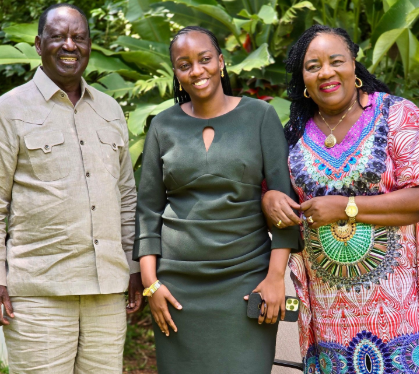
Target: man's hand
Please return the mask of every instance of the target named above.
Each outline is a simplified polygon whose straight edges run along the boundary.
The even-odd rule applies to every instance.
[[[0,307],[2,303],[6,312],[9,317],[14,318],[13,309],[9,296],[7,289],[8,288],[4,286],[0,286]],[[4,317],[3,312],[1,308],[0,309],[0,326],[4,325],[8,325],[11,323],[5,318]]]
[[[143,309],[145,305],[145,299],[142,294],[144,289],[141,278],[141,273],[135,273],[130,275],[130,278],[128,292],[128,304],[126,308],[127,314],[132,314],[138,311]]]

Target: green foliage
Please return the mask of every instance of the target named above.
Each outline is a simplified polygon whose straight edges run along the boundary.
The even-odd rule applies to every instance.
[[[1,360],[0,363],[0,374],[9,374],[9,369],[7,365],[5,365]]]
[[[358,60],[388,84],[393,92],[419,103],[419,90],[416,85],[419,80],[419,0],[313,0],[309,1],[287,0],[160,0],[88,1],[76,1],[88,15],[94,49],[84,78],[98,89],[116,98],[127,113],[128,125],[131,134],[130,149],[134,169],[139,170],[144,139],[151,118],[172,104],[172,72],[168,48],[171,37],[181,28],[188,25],[200,25],[213,31],[219,39],[235,92],[270,101],[284,124],[289,118],[289,103],[286,99],[286,74],[283,62],[291,45],[305,29],[316,23],[345,28],[361,48]],[[0,0],[2,29],[0,35],[0,72],[4,78],[0,88],[0,93],[29,79],[41,60],[32,46],[37,31],[36,22],[43,9],[56,1],[45,0],[17,2]]]

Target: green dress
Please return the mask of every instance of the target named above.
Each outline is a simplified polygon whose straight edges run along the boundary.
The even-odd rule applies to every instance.
[[[281,230],[273,228],[272,244],[261,208],[261,184],[265,178],[269,189],[276,189],[291,195],[292,191],[287,163],[288,148],[280,121],[273,107],[262,101],[244,97],[235,109],[221,116],[210,119],[200,119],[189,116],[177,104],[153,118],[146,140],[138,198],[134,260],[146,255],[157,255],[157,274],[159,279],[182,305],[184,310],[179,311],[170,306],[170,312],[179,332],[166,337],[155,324],[158,374],[270,374],[275,352],[277,325],[258,325],[257,321],[246,316],[247,303],[243,300],[267,275],[271,248],[299,248],[299,226]],[[203,140],[203,129],[211,126],[216,134],[207,153]]]

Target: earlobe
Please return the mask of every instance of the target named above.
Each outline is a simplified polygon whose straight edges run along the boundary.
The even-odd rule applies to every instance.
[[[41,56],[41,49],[40,47],[41,41],[39,36],[36,36],[35,39],[35,48],[38,55]]]

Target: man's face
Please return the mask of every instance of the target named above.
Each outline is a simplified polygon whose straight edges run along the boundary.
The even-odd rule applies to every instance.
[[[89,37],[87,24],[85,19],[76,9],[62,7],[49,11],[46,22],[45,27],[41,36],[37,36],[35,42],[36,49],[42,60],[43,69],[47,76],[57,84],[79,84],[82,75],[88,63],[91,49],[91,41]]]

